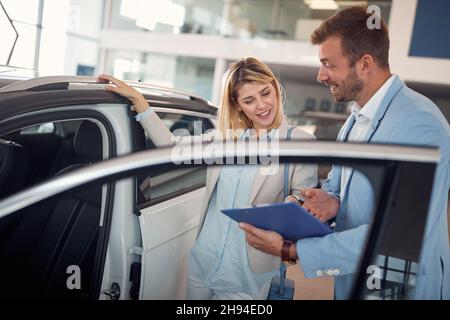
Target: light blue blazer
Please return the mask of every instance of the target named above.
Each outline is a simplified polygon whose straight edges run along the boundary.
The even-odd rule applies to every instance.
[[[364,142],[390,143],[440,147],[441,161],[436,170],[430,206],[414,295],[415,299],[450,299],[450,254],[447,218],[447,205],[450,180],[450,126],[436,105],[429,99],[407,87],[396,75],[394,80],[380,106]],[[363,250],[368,229],[373,213],[373,198],[371,186],[365,177],[357,171],[350,174],[346,188],[336,220],[336,233],[320,238],[302,239],[297,244],[299,259],[306,277],[314,277],[327,273],[335,275],[335,299],[345,299],[350,293],[360,254]],[[341,193],[341,166],[333,166],[323,186],[324,190],[339,198]],[[354,116],[350,115],[340,132],[337,141],[344,141],[354,122]]]

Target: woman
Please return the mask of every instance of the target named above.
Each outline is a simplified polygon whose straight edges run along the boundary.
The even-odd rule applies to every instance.
[[[266,299],[272,277],[276,274],[280,264],[280,258],[265,254],[247,245],[244,231],[240,229],[237,223],[221,213],[221,209],[236,207],[246,207],[265,203],[280,202],[284,201],[284,170],[278,170],[274,173],[268,173],[262,167],[254,165],[209,166],[207,170],[206,186],[200,231],[189,257],[188,286],[187,299]],[[231,137],[239,139],[266,139],[286,138],[289,131],[292,139],[301,139],[312,140],[313,136],[297,128],[291,129],[283,113],[282,98],[280,85],[273,73],[265,64],[254,58],[244,58],[231,65],[225,75],[223,91],[220,104],[218,122],[219,132],[202,136],[203,141],[211,141],[223,137]],[[115,86],[106,86],[106,89],[119,94],[129,99],[138,115],[138,120],[146,131],[156,146],[168,145],[181,140],[181,137],[174,137],[158,117],[141,94],[121,81],[103,74],[99,79],[111,81]],[[301,189],[317,186],[317,167],[313,165],[298,165],[289,166],[290,194],[298,194]]]

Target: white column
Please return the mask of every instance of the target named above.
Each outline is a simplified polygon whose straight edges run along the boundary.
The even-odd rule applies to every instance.
[[[112,0],[104,0],[103,3],[103,13],[102,18],[101,16],[102,21],[100,29],[110,29],[111,27],[112,4]],[[99,47],[97,60],[96,71],[95,69],[96,74],[101,74],[107,72],[105,69],[106,67],[106,58],[107,50],[103,48]]]
[[[40,76],[55,75],[59,75],[64,74],[65,59],[66,55],[67,34],[66,32],[69,15],[70,4],[69,0],[45,0],[43,8],[43,27],[41,35],[39,59],[38,71]]]
[[[221,95],[222,85],[222,79],[224,74],[226,70],[226,60],[222,58],[217,58],[215,62],[215,66],[213,83],[212,92],[212,101],[217,107],[219,104]]]
[[[103,29],[110,29],[111,27],[111,22],[112,16],[111,18],[112,12],[112,0],[104,0],[103,5],[103,13],[101,27]]]
[[[105,73],[107,72],[105,68],[106,68],[106,50],[101,48],[100,47],[98,54],[96,70],[95,69],[96,74],[100,74]]]
[[[217,106],[219,106],[221,96],[222,84],[222,79],[226,69],[226,59],[222,57],[216,56],[214,74],[211,98],[212,102]],[[230,19],[231,10],[233,5],[234,0],[224,0],[223,5],[222,13],[221,36],[228,35],[232,34]]]
[[[222,18],[221,29],[220,34],[228,36],[233,34],[233,26],[232,26],[230,17],[232,13],[231,11],[234,1],[235,0],[224,0],[222,14]]]
[[[33,62],[34,76],[36,77],[40,75],[38,73],[39,65],[40,50],[41,44],[42,25],[43,23],[43,12],[44,2],[43,0],[39,0],[38,9],[38,18],[36,28],[36,36],[35,47],[34,64]]]
[[[272,10],[271,29],[272,31],[277,30],[279,30],[279,23],[280,9],[281,3],[280,5],[280,0],[273,0]]]

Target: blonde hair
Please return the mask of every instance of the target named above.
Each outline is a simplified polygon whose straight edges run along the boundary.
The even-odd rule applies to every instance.
[[[276,114],[273,123],[268,129],[279,128],[284,118],[282,93],[280,84],[273,73],[267,65],[257,59],[252,57],[248,57],[240,60],[232,64],[224,75],[223,87],[219,110],[218,123],[218,127],[222,134],[228,136],[229,131],[226,129],[232,129],[233,132],[244,129],[253,128],[253,122],[246,116],[244,112],[239,112],[238,107],[238,89],[243,85],[247,83],[272,84],[276,92],[277,102]]]

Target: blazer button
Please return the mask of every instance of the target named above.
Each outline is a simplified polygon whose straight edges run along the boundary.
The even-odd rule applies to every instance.
[[[337,276],[338,275],[340,274],[340,270],[338,269],[336,269],[333,271],[333,275]]]
[[[317,276],[320,277],[324,274],[323,273],[321,270],[318,270],[316,273]]]
[[[332,276],[334,274],[334,270],[332,269],[328,269],[330,270],[327,270],[326,274],[327,272],[327,275]]]

